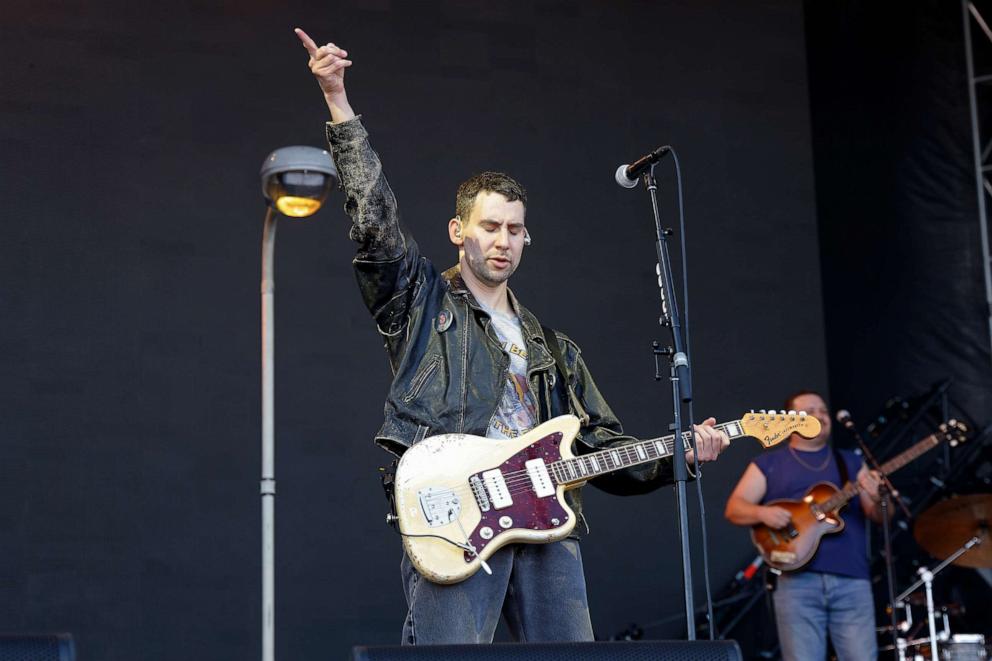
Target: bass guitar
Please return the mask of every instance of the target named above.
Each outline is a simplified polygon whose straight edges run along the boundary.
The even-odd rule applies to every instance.
[[[791,519],[787,527],[776,529],[760,523],[751,528],[751,540],[768,565],[783,571],[793,571],[801,568],[813,558],[824,535],[842,531],[846,525],[838,513],[860,490],[856,481],[848,481],[841,490],[829,482],[821,482],[811,487],[801,500],[785,499],[770,501],[764,505],[782,507],[790,512]],[[939,425],[938,431],[924,438],[880,467],[882,474],[889,475],[939,444],[946,441],[953,447],[967,440],[967,426],[953,419]]]
[[[672,435],[576,456],[572,452],[572,443],[581,428],[578,418],[568,415],[555,418],[514,439],[501,440],[462,434],[445,434],[423,439],[404,452],[397,467],[394,484],[395,516],[407,555],[419,572],[431,581],[444,584],[457,583],[473,575],[480,567],[489,572],[485,560],[501,547],[512,542],[549,543],[566,538],[574,528],[577,519],[563,497],[566,490],[577,488],[599,475],[658,460],[689,449],[690,432],[684,432],[680,442]],[[769,448],[796,432],[810,439],[819,433],[820,422],[804,413],[763,412],[745,414],[741,419],[716,426],[733,439],[750,435]]]

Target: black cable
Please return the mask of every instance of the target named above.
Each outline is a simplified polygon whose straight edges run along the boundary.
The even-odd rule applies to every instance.
[[[677,181],[679,219],[684,320],[684,340],[688,366],[687,370],[690,383],[694,383],[692,371],[690,328],[690,311],[688,289],[688,275],[683,183],[680,163],[676,150],[672,147],[671,152],[674,161]],[[695,433],[689,433],[694,456],[695,481],[702,540],[704,585],[706,599],[708,628],[710,640],[715,640],[715,628],[709,567],[707,531],[702,485],[702,478],[695,441]],[[694,420],[693,402],[691,399],[688,404],[690,423]]]

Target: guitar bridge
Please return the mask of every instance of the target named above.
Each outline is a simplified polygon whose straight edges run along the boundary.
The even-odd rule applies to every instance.
[[[481,511],[486,512],[490,511],[491,505],[483,483],[481,479],[478,475],[472,475],[469,480],[471,488]]]

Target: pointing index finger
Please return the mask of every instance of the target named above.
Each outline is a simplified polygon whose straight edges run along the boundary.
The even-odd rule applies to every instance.
[[[303,30],[299,28],[295,28],[294,31],[310,55],[310,56],[315,58],[318,47],[310,36]]]

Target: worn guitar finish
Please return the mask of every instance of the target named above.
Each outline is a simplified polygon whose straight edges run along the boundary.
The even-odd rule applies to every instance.
[[[856,481],[848,481],[842,490],[828,482],[818,483],[809,489],[801,500],[783,499],[767,502],[765,506],[777,506],[789,511],[792,517],[786,528],[774,529],[760,523],[752,527],[751,538],[759,552],[768,564],[783,571],[793,571],[801,568],[813,559],[823,535],[842,531],[846,525],[838,513],[860,490]],[[939,426],[939,430],[921,440],[880,467],[883,474],[889,475],[942,442],[947,441],[952,447],[966,440],[967,427],[962,423],[952,420]]]
[[[677,447],[684,451],[689,448],[689,432],[684,433],[679,444],[674,435],[629,444],[576,457],[570,447],[579,430],[579,420],[571,415],[554,418],[516,439],[500,440],[462,434],[451,434],[429,437],[405,451],[397,468],[394,486],[397,521],[407,554],[420,573],[436,583],[457,583],[474,574],[496,550],[511,542],[548,543],[566,538],[575,527],[575,514],[564,500],[564,492],[603,474],[669,457]],[[754,435],[767,448],[797,432],[810,438],[819,433],[819,421],[804,414],[751,413],[736,421],[718,425],[731,439]]]

